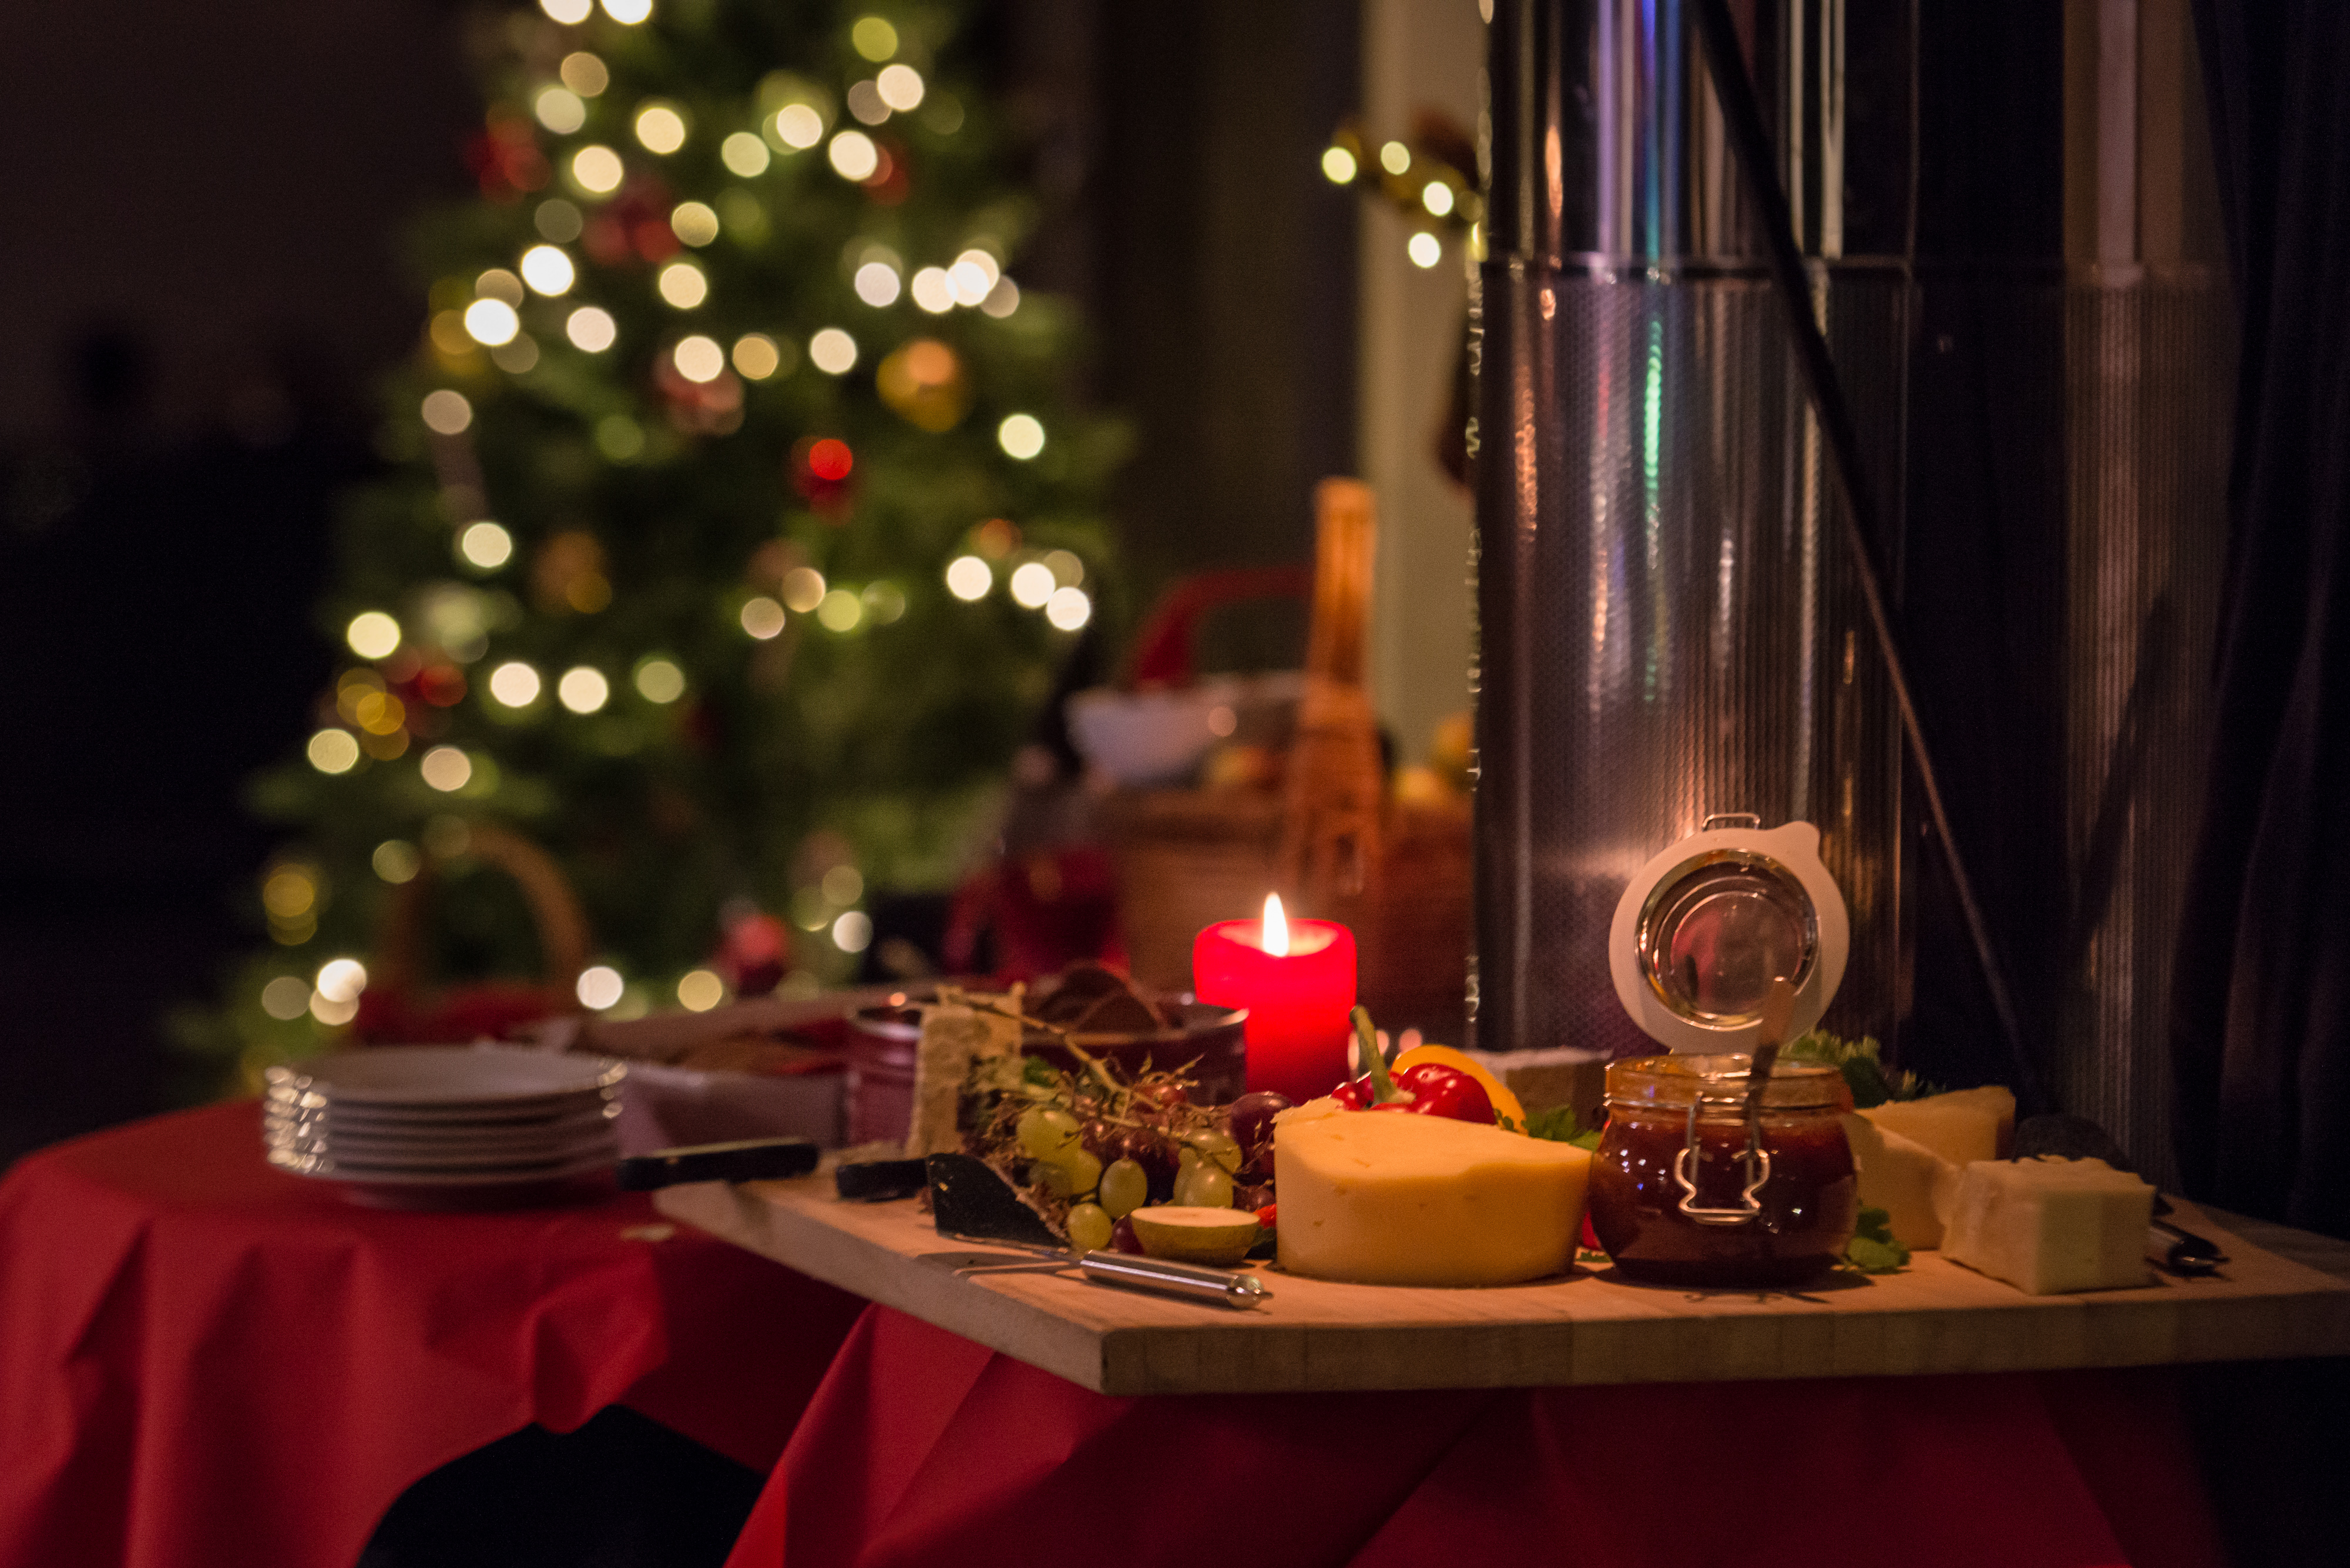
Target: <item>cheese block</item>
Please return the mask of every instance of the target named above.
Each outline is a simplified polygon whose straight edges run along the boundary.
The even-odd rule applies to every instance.
[[[1586,1150],[1451,1118],[1393,1111],[1323,1112],[1316,1102],[1275,1122],[1279,1262],[1286,1271],[1319,1278],[1368,1283],[1434,1286],[1500,1286],[1562,1272],[1571,1266],[1581,1227],[1591,1155]]]
[[[1857,1171],[1859,1203],[1864,1207],[1887,1210],[1894,1238],[1913,1250],[1931,1250],[1942,1246],[1945,1224],[1963,1169],[1928,1147],[1857,1113],[1842,1117]]]
[[[2012,1151],[2015,1107],[2013,1093],[2002,1086],[1991,1085],[1908,1101],[1891,1102],[1859,1111],[1882,1129],[1896,1132],[1957,1165],[2004,1158]]]
[[[915,1061],[912,1111],[905,1148],[906,1158],[920,1158],[934,1153],[960,1151],[963,1138],[958,1124],[962,1090],[977,1058],[1018,1055],[1023,1028],[1018,1019],[958,1003],[939,1003],[924,1007]]]
[[[1967,1166],[1959,1184],[1943,1238],[1943,1255],[2036,1296],[2140,1285],[2147,1282],[2145,1245],[2156,1191],[2147,1184],[2097,1159],[2069,1160],[2051,1156],[2018,1161],[1977,1161]]]

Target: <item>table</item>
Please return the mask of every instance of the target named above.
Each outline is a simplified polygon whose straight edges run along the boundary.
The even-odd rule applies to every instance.
[[[335,1188],[272,1170],[262,1160],[258,1105],[248,1101],[148,1120],[27,1156],[0,1183],[0,1568],[167,1568],[175,1564],[347,1568],[399,1492],[441,1465],[532,1423],[566,1432],[620,1401],[744,1464],[768,1468],[863,1304],[861,1301],[659,1216],[638,1194],[573,1207],[483,1214],[390,1214],[348,1205]]]

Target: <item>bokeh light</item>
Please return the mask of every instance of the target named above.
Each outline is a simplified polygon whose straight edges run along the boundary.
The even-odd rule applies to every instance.
[[[682,115],[675,107],[657,101],[640,108],[633,122],[633,130],[638,140],[650,151],[664,156],[675,153],[683,146],[687,138],[687,126]]]
[[[858,357],[858,348],[854,339],[845,331],[835,327],[818,330],[810,339],[808,352],[810,361],[820,370],[832,375],[842,375],[854,367]]]
[[[435,747],[425,753],[420,762],[420,773],[425,783],[435,790],[446,793],[461,789],[473,776],[473,763],[465,752],[456,746],[443,745]]]
[[[577,132],[584,124],[586,116],[585,104],[577,95],[564,86],[549,86],[538,91],[533,101],[534,113],[546,130],[560,136]]]
[[[983,313],[993,318],[1001,319],[1008,317],[1017,310],[1020,303],[1020,292],[1015,283],[1007,275],[1000,277],[980,306]]]
[[[1011,595],[1015,603],[1025,608],[1042,608],[1057,590],[1057,585],[1049,567],[1037,561],[1032,561],[1016,567],[1011,577],[1009,587]]]
[[[625,175],[625,167],[619,154],[609,148],[598,143],[578,150],[569,165],[573,181],[583,192],[597,195],[608,194],[619,188]]]
[[[774,122],[777,138],[787,147],[796,151],[805,151],[814,147],[822,140],[825,127],[821,117],[814,108],[806,104],[791,104],[777,111]]]
[[[324,963],[317,973],[315,988],[318,994],[335,1002],[348,1002],[357,998],[368,984],[368,972],[360,961],[351,957],[338,957]]]
[[[566,335],[574,346],[586,352],[600,352],[610,348],[617,338],[617,325],[609,313],[597,306],[583,306],[571,312],[566,323]]]
[[[1040,454],[1045,444],[1045,434],[1041,422],[1028,413],[1014,413],[1003,420],[997,431],[999,444],[1005,452],[1016,460],[1029,461]]]
[[[859,910],[847,910],[832,922],[831,934],[834,944],[846,953],[861,953],[869,943],[872,936],[872,923],[868,916]]]
[[[511,342],[520,329],[519,317],[512,306],[500,299],[484,298],[475,300],[464,312],[464,325],[469,335],[483,345],[493,347]]]
[[[902,618],[910,605],[904,591],[894,583],[887,580],[878,580],[867,585],[861,596],[866,618],[875,625],[890,624]]]
[[[946,269],[931,266],[919,269],[910,280],[910,292],[914,302],[919,307],[931,314],[945,314],[957,304],[956,292]]]
[[[1441,242],[1433,234],[1422,231],[1414,234],[1408,242],[1407,253],[1413,264],[1424,269],[1434,267],[1441,258],[1442,253]]]
[[[314,992],[311,995],[308,1011],[319,1023],[331,1026],[339,1026],[349,1023],[358,1014],[359,1003],[357,998],[337,1001]]]
[[[821,893],[834,906],[851,906],[862,898],[865,888],[864,878],[857,867],[851,865],[835,865],[825,872],[820,881]]]
[[[308,868],[298,865],[286,865],[274,868],[264,881],[261,897],[267,914],[279,920],[292,920],[312,912],[317,902],[317,886],[314,876]]]
[[[987,563],[975,556],[967,555],[957,557],[949,564],[944,574],[946,584],[953,597],[967,602],[975,601],[984,597],[993,586],[993,574]]]
[[[567,254],[554,244],[541,244],[525,251],[517,265],[521,275],[533,290],[546,296],[558,296],[567,292],[576,283],[576,268]]]
[[[356,616],[346,627],[346,639],[352,651],[363,658],[373,659],[386,659],[400,647],[401,633],[399,622],[390,614],[380,611],[367,611]]]
[[[539,0],[541,9],[554,21],[566,25],[577,25],[586,20],[593,9],[593,0]]]
[[[699,384],[706,384],[715,379],[725,369],[726,355],[721,345],[712,337],[698,334],[681,339],[672,351],[672,359],[678,372],[688,380]]]
[[[640,455],[646,443],[643,429],[635,420],[623,413],[607,415],[597,422],[593,438],[599,452],[610,462],[628,462]]]
[[[853,182],[862,182],[873,175],[879,166],[879,151],[871,139],[859,130],[844,130],[834,137],[829,144],[828,156],[832,167],[841,177]]]
[[[421,416],[427,428],[439,434],[452,436],[461,433],[472,423],[473,412],[470,402],[460,393],[452,389],[442,389],[428,394],[421,403]]]
[[[1390,174],[1400,176],[1408,172],[1411,164],[1411,156],[1408,148],[1399,141],[1389,140],[1380,148],[1379,159],[1382,168]]]
[[[919,108],[924,97],[925,84],[920,73],[911,67],[902,64],[886,66],[875,78],[875,87],[882,101],[891,109],[900,112],[910,112]]]
[[[370,864],[377,876],[387,884],[397,886],[411,881],[421,868],[421,858],[414,845],[401,839],[389,839],[378,844],[370,857]]]
[[[649,701],[663,705],[674,702],[684,694],[686,683],[682,670],[671,659],[656,656],[647,658],[637,666],[634,675],[635,689]]]
[[[271,981],[263,988],[260,999],[263,1009],[269,1016],[281,1022],[289,1022],[301,1016],[308,1010],[313,990],[307,981],[293,976],[280,976]]]
[[[609,700],[610,689],[608,679],[599,671],[588,666],[576,666],[563,673],[557,686],[557,698],[564,707],[574,713],[584,715],[600,711]]]
[[[671,230],[683,244],[696,247],[707,246],[720,235],[720,222],[717,213],[707,204],[698,202],[685,202],[674,208],[670,219]]]
[[[748,379],[763,380],[775,374],[781,366],[781,351],[775,339],[763,333],[751,333],[739,337],[733,348],[732,358],[736,370]]]
[[[1321,169],[1326,179],[1336,184],[1344,185],[1353,182],[1359,170],[1355,157],[1347,148],[1333,146],[1326,150],[1321,160]]]
[[[1450,185],[1440,181],[1430,181],[1424,186],[1421,195],[1422,205],[1430,215],[1442,216],[1451,213],[1455,205],[1455,196]]]
[[[822,573],[812,567],[803,566],[793,568],[785,575],[782,584],[782,599],[789,609],[803,614],[813,612],[827,593],[827,584]]]
[[[542,680],[536,669],[523,660],[501,663],[492,673],[487,686],[494,699],[506,707],[518,709],[527,706],[537,699],[542,689]]]
[[[689,1011],[699,1012],[712,1010],[725,999],[724,983],[716,973],[707,969],[696,969],[684,974],[677,983],[676,993],[680,1003]]]
[[[577,205],[558,196],[541,202],[534,211],[534,226],[546,240],[558,244],[567,244],[577,239],[584,231],[584,220]]]
[[[306,754],[311,765],[320,773],[332,775],[347,773],[358,763],[360,753],[357,740],[349,732],[337,728],[322,729],[312,735],[307,746]]]
[[[708,294],[707,279],[700,268],[691,262],[681,259],[670,262],[656,276],[657,288],[664,301],[678,309],[692,309],[703,303]]]
[[[566,56],[558,67],[558,74],[565,85],[583,98],[595,98],[604,92],[609,85],[609,71],[598,56],[578,50]]]
[[[956,302],[968,306],[975,306],[983,303],[1001,277],[1001,271],[993,256],[985,251],[973,248],[963,252],[949,270],[948,276]]]
[[[607,965],[595,965],[583,970],[578,976],[576,986],[576,995],[582,1005],[593,1011],[602,1011],[611,1008],[620,1001],[625,992],[624,979],[616,969]]]
[[[882,97],[876,84],[870,80],[859,80],[850,85],[845,95],[845,103],[852,116],[861,123],[869,126],[878,126],[887,120],[892,111]]]
[[[878,63],[891,59],[899,47],[899,36],[893,25],[882,17],[868,15],[856,22],[851,30],[851,45],[864,58]]]
[[[457,535],[457,552],[460,559],[469,566],[484,571],[494,570],[506,563],[512,556],[514,545],[511,535],[504,526],[494,521],[483,520],[469,524]]]
[[[863,605],[858,596],[846,588],[836,587],[827,592],[817,605],[815,618],[827,629],[837,633],[846,633],[855,629],[863,619]]]
[[[743,631],[754,639],[770,641],[784,630],[786,621],[785,607],[775,599],[758,595],[746,601],[740,611],[739,619]]]
[[[1063,587],[1076,587],[1083,582],[1085,574],[1084,562],[1076,554],[1068,550],[1056,548],[1046,553],[1043,558],[1043,563],[1053,574],[1056,584]]]
[[[1045,603],[1045,616],[1051,625],[1063,631],[1076,631],[1086,625],[1090,617],[1090,598],[1080,587],[1066,587],[1055,589]]]
[[[602,8],[614,21],[626,25],[640,24],[649,18],[652,11],[652,0],[601,0]]]
[[[765,142],[758,135],[738,131],[725,137],[720,146],[720,160],[730,171],[742,178],[753,178],[764,173],[771,165],[772,156]]]
[[[868,263],[858,268],[854,278],[854,287],[859,298],[870,306],[883,307],[895,303],[900,292],[900,280],[897,270],[885,263],[877,261]]]

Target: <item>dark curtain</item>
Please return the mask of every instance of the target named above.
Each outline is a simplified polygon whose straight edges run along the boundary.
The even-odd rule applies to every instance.
[[[2196,6],[2242,352],[2230,495],[2230,556],[2217,663],[2219,694],[2214,763],[2189,891],[2171,1014],[2178,1151],[2187,1191],[2233,1209],[2350,1238],[2350,563],[2344,547],[2350,519],[2350,7],[2336,0],[2197,0]]]

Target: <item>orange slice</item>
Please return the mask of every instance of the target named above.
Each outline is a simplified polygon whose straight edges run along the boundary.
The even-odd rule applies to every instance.
[[[1405,1053],[1394,1063],[1393,1072],[1425,1064],[1438,1064],[1467,1074],[1483,1088],[1496,1114],[1498,1126],[1504,1117],[1512,1129],[1523,1133],[1527,1116],[1519,1099],[1489,1071],[1459,1050],[1439,1044],[1422,1044]]]

